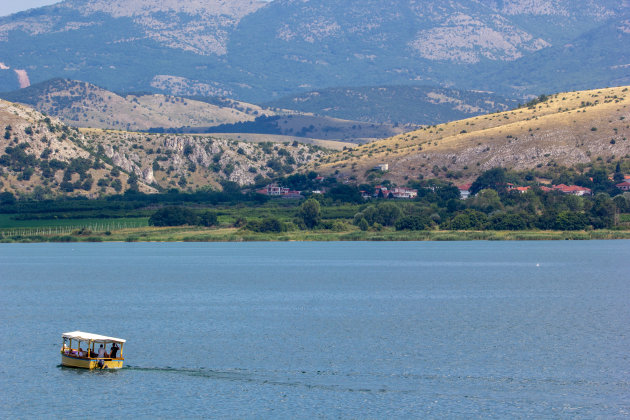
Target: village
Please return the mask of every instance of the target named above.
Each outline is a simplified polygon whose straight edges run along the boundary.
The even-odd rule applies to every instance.
[[[592,195],[592,190],[586,187],[575,185],[570,185],[560,184],[556,185],[522,186],[518,186],[508,182],[505,186],[508,192],[513,192],[526,193],[534,188],[538,188],[545,192],[558,192],[569,195],[582,196],[588,196]],[[360,192],[363,199],[367,200],[375,198],[411,200],[418,196],[418,190],[413,188],[403,187],[390,187],[382,185],[376,185],[373,192],[362,190]],[[304,191],[298,191],[272,183],[255,192],[269,197],[290,198],[298,199],[304,197]],[[472,196],[471,191],[472,183],[457,185],[461,199],[466,199]],[[615,185],[620,191],[626,192],[630,190],[630,175],[626,175],[624,181]],[[307,195],[324,194],[326,189],[321,188],[310,191]],[[322,177],[315,178],[321,181]]]

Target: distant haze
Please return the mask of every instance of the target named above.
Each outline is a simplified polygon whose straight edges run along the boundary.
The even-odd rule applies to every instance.
[[[22,11],[61,2],[63,0],[22,0],[18,2],[11,0],[0,0],[0,16],[5,16]],[[274,0],[261,0],[269,2]]]
[[[5,16],[21,11],[52,4],[60,2],[62,0],[22,0],[18,2],[10,0],[0,0],[0,16]]]

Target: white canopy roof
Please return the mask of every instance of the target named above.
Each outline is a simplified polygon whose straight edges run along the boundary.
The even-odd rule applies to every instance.
[[[127,340],[119,338],[105,336],[101,335],[78,331],[63,333],[61,337],[66,338],[82,341],[107,342],[112,342],[125,343]]]

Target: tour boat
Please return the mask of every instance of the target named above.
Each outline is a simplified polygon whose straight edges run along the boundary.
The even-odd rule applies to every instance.
[[[78,331],[75,331],[62,334],[63,341],[61,351],[61,360],[63,366],[88,369],[119,369],[123,367],[123,345],[127,341],[123,339]],[[99,348],[102,347],[101,353],[99,358]],[[82,343],[87,346],[84,349]]]

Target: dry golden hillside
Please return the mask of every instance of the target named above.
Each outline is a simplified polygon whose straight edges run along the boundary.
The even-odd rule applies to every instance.
[[[498,166],[517,169],[526,169],[556,164],[569,166],[589,162],[597,157],[625,156],[630,153],[630,87],[618,87],[584,91],[562,93],[550,96],[535,104],[510,111],[491,114],[425,128],[361,146],[328,157],[314,165],[318,171],[328,174],[335,173],[342,178],[363,181],[370,175],[370,170],[379,164],[388,164],[390,171],[382,177],[398,183],[404,183],[407,179],[423,177],[446,177],[458,179],[462,182],[474,178],[482,171]]]

